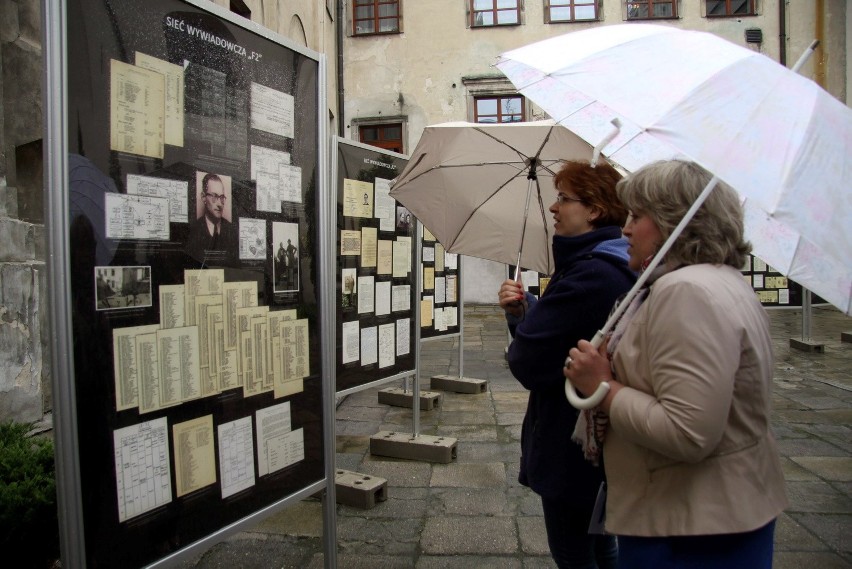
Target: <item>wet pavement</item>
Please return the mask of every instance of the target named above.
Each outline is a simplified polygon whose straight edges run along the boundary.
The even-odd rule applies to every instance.
[[[556,567],[549,558],[540,503],[535,494],[517,483],[520,429],[528,395],[510,374],[503,355],[508,336],[501,312],[493,306],[467,305],[464,322],[464,376],[488,380],[487,392],[473,395],[444,392],[442,406],[420,414],[420,434],[457,437],[457,460],[447,465],[370,456],[369,437],[380,431],[412,432],[412,410],[378,404],[376,388],[347,396],[337,409],[337,468],[387,478],[387,500],[367,510],[337,505],[337,566],[344,569],[407,568],[535,568]],[[770,310],[776,360],[773,424],[782,458],[791,506],[777,521],[775,569],[852,569],[852,343],[841,342],[841,332],[852,332],[852,319],[831,307],[814,307],[811,340],[824,345],[823,354],[790,349],[790,338],[801,339],[801,310],[789,309]],[[233,536],[182,566],[188,568],[323,568],[322,513],[320,501],[311,498]],[[421,354],[422,383],[427,390],[431,375],[458,375],[458,338],[424,342]]]

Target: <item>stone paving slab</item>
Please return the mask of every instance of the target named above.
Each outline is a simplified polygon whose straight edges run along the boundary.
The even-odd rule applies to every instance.
[[[488,392],[477,395],[446,393],[443,408],[420,412],[420,433],[458,438],[458,459],[451,464],[431,464],[369,455],[369,437],[379,431],[412,432],[413,410],[377,404],[377,388],[351,394],[340,401],[337,416],[337,467],[388,479],[388,500],[369,510],[337,506],[337,566],[343,569],[405,568],[426,569],[554,569],[548,553],[539,497],[517,482],[521,425],[528,394],[511,375],[503,355],[507,339],[503,314],[492,306],[465,306],[465,345],[464,376],[488,379]],[[852,320],[833,309],[814,309],[814,338],[827,344],[823,355],[790,350],[789,339],[799,334],[801,317],[798,311],[769,311],[777,363],[773,397],[772,427],[778,442],[792,507],[777,520],[775,569],[852,569],[852,526],[852,343],[840,344],[840,330],[852,330]],[[187,569],[293,567],[323,568],[320,501],[310,499],[224,541],[183,566]],[[421,354],[421,377],[458,374],[458,338],[425,341]]]

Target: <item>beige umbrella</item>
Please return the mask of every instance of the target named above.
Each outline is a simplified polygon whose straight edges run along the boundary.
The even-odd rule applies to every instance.
[[[593,148],[580,138],[552,121],[527,122],[486,124],[459,122],[437,124],[426,128],[405,169],[394,182],[390,195],[410,210],[449,252],[511,264],[549,274],[553,271],[551,243],[553,231],[551,214],[546,210],[554,197],[552,178],[565,160],[590,160]]]

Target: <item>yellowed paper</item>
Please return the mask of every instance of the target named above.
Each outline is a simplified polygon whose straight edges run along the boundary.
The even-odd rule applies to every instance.
[[[446,287],[445,302],[449,303],[453,303],[457,302],[457,275],[448,275],[446,278]]]
[[[544,293],[551,280],[550,277],[541,277],[539,280],[539,296]]]
[[[343,216],[350,217],[371,218],[373,214],[373,183],[349,179],[344,179],[343,188]]]
[[[165,105],[165,79],[161,74],[116,60],[110,60],[110,150],[163,159],[164,153]]]
[[[223,291],[224,281],[224,269],[203,269],[199,270],[187,269],[184,273],[186,326],[192,326],[196,324],[196,320],[195,297],[201,295],[221,295]]]
[[[154,334],[159,327],[157,324],[113,329],[113,351],[116,410],[119,411],[139,406],[139,396],[137,350],[137,337],[142,334]]]
[[[199,358],[201,389],[201,397],[214,395],[220,392],[217,379],[211,372],[211,364],[213,359],[210,351],[212,331],[209,313],[210,308],[218,308],[221,314],[222,300],[222,294],[216,295],[200,295],[195,297],[196,313],[196,319],[198,331],[199,347]]]
[[[167,394],[169,403],[177,403],[192,400],[201,397],[201,384],[199,360],[199,350],[198,329],[195,325],[181,328],[176,328],[157,331],[157,346],[160,365],[161,405],[166,403],[162,395]]]
[[[425,298],[420,302],[421,322],[421,327],[431,327],[433,322],[433,307],[431,298]]]
[[[779,298],[778,291],[776,290],[765,290],[761,291],[756,291],[758,298],[761,303],[777,303]]]
[[[136,336],[137,363],[138,369],[137,373],[139,400],[139,412],[142,414],[158,410],[163,406],[161,402],[162,398],[161,390],[156,331],[149,334],[140,334]],[[166,395],[174,396],[174,400],[167,401],[167,406],[179,403],[179,390]]]
[[[428,242],[432,242],[436,241],[436,239],[429,229],[424,226],[423,227],[423,240]]]
[[[378,240],[377,245],[377,262],[376,266],[378,275],[388,275],[392,274],[393,268],[393,241],[387,240]]]
[[[236,349],[230,350],[225,349],[225,335],[224,322],[217,322],[214,327],[215,340],[217,344],[215,353],[220,391],[224,391],[241,387],[237,363],[238,354]]]
[[[361,230],[361,268],[377,267],[377,228],[363,227]]]
[[[252,334],[254,338],[253,374],[262,391],[271,391],[273,386],[267,370],[268,350],[269,341],[268,334],[268,324],[267,315],[255,317],[250,320],[250,325],[252,329]]]
[[[442,272],[445,270],[444,247],[439,243],[435,243],[435,251],[434,268],[435,272]]]
[[[185,287],[182,283],[172,285],[161,285],[158,292],[159,298],[160,325],[163,329],[182,327],[186,325],[185,312]]]
[[[765,288],[774,289],[781,289],[788,288],[788,278],[781,276],[765,276]]]
[[[257,296],[257,281],[248,281],[246,282],[226,282],[223,286],[225,345],[226,350],[236,350],[238,342],[237,320],[236,312],[239,308],[252,307],[256,307],[258,303]]]
[[[281,381],[283,371],[280,359],[280,322],[287,320],[295,320],[298,312],[294,309],[282,310],[270,311],[267,316],[268,326],[268,331],[270,336],[269,357],[267,368],[269,380],[275,389],[276,381]],[[276,390],[275,395],[276,398],[281,397]]]
[[[207,371],[210,375],[210,380],[215,382],[217,391],[221,391],[219,380],[219,374],[220,370],[219,365],[220,358],[216,351],[219,349],[218,340],[216,334],[216,324],[221,325],[223,321],[223,304],[211,305],[207,307],[207,326],[208,330],[207,335],[208,364]]]
[[[342,256],[347,255],[352,255],[356,256],[361,254],[361,232],[349,230],[341,230],[340,240],[341,246],[340,253]]]
[[[298,319],[300,320],[281,321],[280,326],[281,357],[283,382],[288,382],[303,378],[309,375],[309,346],[308,319]]]
[[[184,143],[184,71],[183,67],[148,55],[137,51],[135,57],[135,63],[139,67],[153,71],[163,75],[165,84],[165,108],[164,143],[172,145],[182,147]]]
[[[179,497],[216,483],[214,434],[213,429],[213,418],[211,414],[173,425],[173,445],[175,460],[176,495]]]
[[[435,269],[432,267],[425,266],[427,267],[423,267],[423,288],[426,290],[434,290],[435,286]]]

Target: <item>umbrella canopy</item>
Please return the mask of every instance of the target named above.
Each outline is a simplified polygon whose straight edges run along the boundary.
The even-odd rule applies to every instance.
[[[405,168],[394,182],[390,195],[410,210],[449,252],[517,265],[520,250],[520,266],[550,274],[553,269],[551,242],[553,231],[551,215],[546,209],[554,199],[552,178],[565,160],[590,160],[593,151],[588,143],[552,121],[487,124],[456,122],[427,126]]]
[[[604,155],[631,172],[654,160],[682,157],[697,162],[737,190],[744,201],[747,237],[753,244],[754,254],[847,313],[852,315],[852,193],[848,188],[852,175],[852,111],[814,83],[759,53],[738,46],[711,34],[655,25],[633,24],[597,27],[560,36],[505,53],[496,65],[518,89],[562,124],[596,146],[611,133],[613,118],[621,122],[619,133],[603,148]]]

